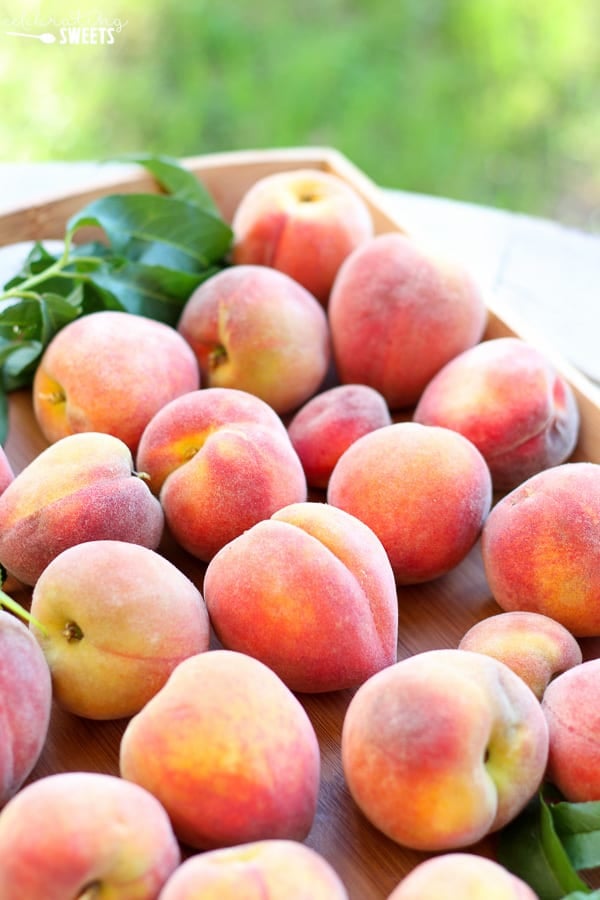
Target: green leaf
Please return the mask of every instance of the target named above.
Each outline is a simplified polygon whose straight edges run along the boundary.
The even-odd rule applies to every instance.
[[[32,247],[22,265],[20,271],[13,276],[4,286],[5,290],[15,287],[31,276],[44,271],[56,262],[58,257],[53,255],[38,241]]]
[[[79,227],[91,225],[102,228],[108,237],[113,249],[117,254],[126,255],[132,240],[150,243],[159,242],[184,254],[195,266],[196,270],[205,268],[222,260],[231,246],[232,232],[228,225],[219,218],[189,202],[174,197],[157,194],[138,194],[120,195],[116,194],[98,198],[68,221],[68,233],[72,236]]]
[[[200,274],[191,274],[187,272],[171,270],[161,266],[150,266],[133,262],[127,262],[114,267],[106,267],[94,273],[94,284],[102,289],[111,293],[128,312],[153,318],[174,326],[178,320],[183,306],[195,288],[208,277],[216,272],[218,268],[208,269]]]
[[[199,179],[191,172],[184,167],[174,158],[164,155],[142,154],[128,154],[117,158],[117,161],[138,163],[151,173],[161,188],[177,198],[189,201],[208,211],[218,215],[218,210],[211,195]]]
[[[571,803],[565,801],[551,804],[550,808],[555,829],[573,865],[577,870],[594,868],[600,865],[600,802],[591,802]]]
[[[593,891],[578,891],[570,893],[563,898],[563,900],[600,900],[600,890],[595,890]]]
[[[499,836],[498,858],[503,865],[530,885],[542,900],[562,900],[567,893],[575,891],[588,892],[588,888],[577,874],[554,828],[551,811],[541,795],[538,795],[517,818],[503,829]]]

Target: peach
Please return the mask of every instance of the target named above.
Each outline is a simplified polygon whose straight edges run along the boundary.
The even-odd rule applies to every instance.
[[[33,380],[33,407],[35,419],[49,443],[74,433],[94,431],[111,434],[122,440],[134,455],[142,431],[155,412],[171,399],[199,387],[200,375],[194,354],[176,329],[158,321],[121,311],[103,310],[82,316],[63,327],[52,339],[44,351]]]
[[[167,809],[178,838],[192,848],[210,849],[266,839],[280,838],[301,841],[307,836],[315,816],[320,777],[319,747],[315,731],[302,705],[272,670],[251,656],[226,650],[212,650],[186,659],[178,665],[163,688],[128,722],[120,746],[120,770],[123,778],[136,782],[153,793]]]
[[[598,524],[600,520],[600,464],[582,462],[563,464],[543,471],[533,476],[500,500],[491,511],[482,531],[481,550],[486,577],[495,600],[504,611],[522,610],[541,613],[555,619],[576,637],[600,636],[600,543],[598,539]]]
[[[354,250],[341,266],[331,292],[328,311],[334,358],[341,383],[365,383],[381,393],[392,410],[413,405],[434,375],[450,360],[479,341],[483,334],[487,318],[487,311],[482,294],[467,272],[459,265],[436,255],[414,238],[397,231],[373,237]]]
[[[134,471],[131,452],[120,439],[103,433],[87,432],[63,438],[46,448],[22,470],[0,496],[0,563],[16,578],[26,584],[33,585],[45,567],[64,549],[87,540],[106,539],[124,540],[156,549],[161,540],[164,524],[164,516],[159,502],[143,479]]]
[[[339,385],[323,391],[310,399],[298,410],[288,425],[288,435],[301,460],[309,487],[325,488],[335,464],[345,449],[359,437],[376,429],[393,423],[383,395],[366,385],[356,384]]]
[[[537,895],[528,884],[493,859],[466,852],[449,852],[423,860],[404,878],[389,896],[387,900],[429,900],[434,897],[438,900],[526,900],[538,900]]]
[[[302,286],[284,273],[263,266],[241,265],[225,269],[203,282],[192,294],[184,306],[177,327],[196,355],[203,383],[210,387],[226,387],[240,389],[256,395],[273,407],[280,414],[289,413],[301,405],[318,390],[327,373],[330,360],[330,336],[325,312],[316,299]]]
[[[242,197],[234,214],[232,225],[234,234],[233,261],[237,264],[256,264],[272,267],[289,275],[311,292],[325,306],[338,269],[348,254],[373,234],[373,222],[369,208],[357,191],[336,174],[303,168],[267,175],[255,182]]]
[[[552,678],[582,662],[582,651],[577,641],[570,632],[555,620],[539,613],[514,611],[493,615],[473,625],[464,635],[458,645],[459,649],[471,650],[492,656],[506,664],[527,683],[540,701]]]
[[[579,428],[579,413],[574,393],[569,384],[538,349],[518,338],[507,337],[485,341],[465,351],[445,365],[431,380],[421,395],[413,416],[415,422],[450,428],[462,433],[476,445],[488,463],[496,490],[510,490],[537,472],[566,461],[576,446]]]
[[[336,872],[323,856],[309,847],[296,841],[271,839],[205,852],[188,858],[170,877],[162,890],[159,900],[195,900],[200,897],[204,900],[313,900],[348,900],[346,889]]]
[[[181,854],[166,812],[152,795],[140,787],[115,776],[91,772],[65,772],[41,778],[22,789],[0,812],[0,895],[3,900],[20,900],[38,898],[49,900],[90,897],[117,897],[121,900],[156,900],[163,885],[180,862]]]
[[[0,494],[2,494],[6,487],[14,480],[15,474],[14,470],[4,448],[0,444]]]
[[[271,667],[292,691],[323,692],[355,686],[380,669],[396,661],[398,621],[397,597],[393,573],[383,546],[373,532],[355,517],[324,503],[308,502],[289,505],[245,532],[223,548],[208,564],[204,581],[204,594],[212,625],[221,643],[230,649],[249,654]]]
[[[549,726],[549,754],[546,778],[556,786],[566,800],[574,802],[600,801],[600,747],[598,740],[600,725],[600,659],[592,659],[570,669],[555,679],[547,688],[542,701],[542,708]]]
[[[491,477],[484,459],[474,445],[460,434],[447,429],[408,422],[400,422],[379,429],[356,440],[342,455],[333,469],[327,491],[327,502],[350,513],[365,522],[380,539],[389,557],[397,582],[401,584],[416,583],[433,579],[447,572],[461,562],[476,542],[491,505],[492,493]]]
[[[172,401],[156,414],[143,433],[137,456],[137,466],[149,475],[151,487],[159,496],[169,528],[177,542],[194,556],[207,561],[224,545],[260,520],[268,517],[280,507],[307,499],[307,484],[301,463],[290,441],[282,421],[269,405],[254,395],[231,388],[205,388]]]
[[[50,673],[45,659],[35,639],[26,626],[10,613],[0,610],[0,683],[2,687],[0,694],[0,720],[2,724],[2,740],[0,744],[0,808],[21,788],[40,756],[46,741],[50,719],[52,695]]]
[[[483,654],[457,649],[438,649],[419,653],[378,672],[359,688],[348,705],[343,724],[341,744],[343,770],[351,795],[370,823],[397,843],[421,851],[443,851],[463,848],[504,827],[517,816],[538,790],[545,772],[548,750],[548,730],[542,708],[530,688],[504,663]]]
[[[33,588],[31,612],[44,631],[31,627],[43,651],[51,671],[54,698],[62,707],[79,716],[95,719],[111,719],[134,715],[162,687],[177,664],[189,656],[209,649],[209,621],[203,598],[193,583],[169,561],[154,551],[136,544],[111,540],[99,540],[81,543],[62,552],[43,571]]]

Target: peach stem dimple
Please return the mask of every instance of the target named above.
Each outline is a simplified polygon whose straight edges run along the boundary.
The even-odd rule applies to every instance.
[[[217,345],[210,353],[208,357],[209,369],[214,370],[227,361],[227,351],[223,345]]]
[[[63,635],[69,643],[73,641],[79,641],[83,639],[83,633],[80,627],[74,622],[71,621],[66,623],[62,633]]]

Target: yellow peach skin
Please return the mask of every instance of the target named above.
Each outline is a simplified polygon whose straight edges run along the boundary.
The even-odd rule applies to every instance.
[[[429,381],[448,361],[480,340],[487,320],[487,313],[482,294],[466,271],[452,261],[439,258],[413,238],[398,232],[376,235],[362,244],[344,261],[335,280],[328,305],[328,313],[335,363],[342,383],[364,383],[379,391],[392,409],[411,406],[416,402]]]
[[[226,545],[209,563],[204,580],[204,593],[212,625],[224,647],[252,655],[270,667],[293,691],[314,692],[338,690],[358,685],[375,672],[396,661],[398,624],[397,597],[393,573],[382,544],[370,529],[355,517],[324,503],[308,502],[288,505]]]
[[[307,486],[304,471],[281,420],[267,404],[256,396],[231,388],[206,388],[176,399],[159,411],[144,430],[137,454],[137,466],[149,475],[151,486],[159,495],[169,529],[178,543],[194,556],[207,561],[227,543],[260,520],[267,518],[280,507],[307,499]]]
[[[504,611],[516,610],[537,612],[551,617],[568,629],[575,637],[600,636],[600,543],[598,539],[598,524],[600,520],[600,464],[580,462],[563,464],[534,475],[498,502],[492,510],[483,528],[481,546],[485,573],[495,600]]]
[[[331,474],[327,491],[327,500],[331,505],[341,508],[365,522],[380,539],[389,557],[397,582],[403,584],[427,581],[446,573],[460,562],[475,544],[491,505],[492,488],[489,470],[479,451],[463,436],[451,430],[408,422],[399,422],[376,430],[356,440],[340,457]]]
[[[6,806],[0,814],[0,895],[3,900],[57,900],[94,896],[126,900],[156,900],[161,888],[181,860],[180,850],[165,811],[151,794],[139,787],[115,776],[91,772],[65,772],[41,778],[22,789]]]
[[[244,390],[261,398],[281,414],[289,413],[301,405],[319,389],[327,373],[330,359],[330,339],[326,315],[319,303],[304,287],[283,273],[264,266],[238,265],[223,270],[200,285],[185,303],[177,328],[194,351],[200,367],[202,382],[209,387],[226,387]]]
[[[538,900],[537,895],[526,882],[516,876],[494,860],[470,853],[454,852],[432,857],[418,864],[389,895],[388,900],[463,900]]]
[[[45,449],[17,475],[0,496],[0,561],[11,574],[24,583],[33,585],[45,567],[64,549],[87,540],[108,539],[128,541],[156,549],[162,537],[164,520],[162,508],[143,479],[134,471],[131,452],[120,439],[108,434],[89,432],[65,437]]]
[[[33,769],[41,754],[46,741],[51,713],[52,692],[49,668],[35,639],[26,626],[10,613],[0,610],[0,708],[0,721],[2,725],[2,738],[0,742],[0,808],[19,790]]]
[[[478,448],[488,463],[496,490],[510,490],[539,471],[566,461],[576,446],[579,428],[579,413],[573,389],[539,350],[520,339],[507,337],[485,341],[459,355],[442,368],[426,386],[414,412],[414,421],[454,429],[469,438]]]
[[[341,880],[331,865],[316,851],[296,841],[284,840],[265,840],[202,853],[187,859],[171,876],[161,892],[159,900],[225,900],[319,900],[348,900],[348,894]]]
[[[348,184],[334,174],[312,169],[298,169],[265,176],[248,189],[240,201],[233,218],[232,226],[234,234],[233,259],[236,264],[255,264],[272,267],[289,275],[310,291],[325,306],[336,275],[343,260],[358,246],[373,234],[373,224],[369,208],[359,194]]]
[[[32,390],[34,415],[46,439],[53,442],[67,435],[84,431],[106,432],[120,438],[134,454],[143,428],[160,407],[175,397],[200,387],[200,375],[194,354],[176,329],[155,320],[124,312],[107,310],[88,314],[68,324],[56,334],[45,350],[35,373]]]
[[[482,654],[462,650],[442,649],[418,653],[376,674],[360,687],[350,702],[343,723],[341,747],[344,774],[353,799],[373,825],[397,843],[422,851],[444,851],[467,847],[504,826],[518,814],[537,791],[545,772],[548,750],[548,728],[538,700],[524,682],[502,662]]]
[[[156,796],[167,810],[178,838],[185,844],[197,849],[213,849],[258,840],[281,838],[301,841],[307,836],[315,816],[320,776],[319,744],[313,727],[301,704],[271,669],[247,655],[226,650],[211,650],[180,662],[161,691],[127,724],[120,746],[120,770],[123,778],[138,783]]]
[[[553,678],[570,668],[582,662],[582,651],[577,641],[569,631],[553,619],[538,613],[514,611],[491,616],[477,623],[468,630],[458,644],[458,648],[487,654],[505,663],[528,684],[540,701],[543,697],[544,691]]]
[[[186,576],[164,557],[146,547],[126,542],[104,540],[81,543],[62,552],[43,571],[33,589],[31,613],[45,630],[30,626],[44,653],[52,674],[53,696],[60,705],[77,715],[95,719],[111,719],[134,715],[161,688],[176,665],[187,657],[207,650],[209,646],[209,624],[207,611],[201,593]]]

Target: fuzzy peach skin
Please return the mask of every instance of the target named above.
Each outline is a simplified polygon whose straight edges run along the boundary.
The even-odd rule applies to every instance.
[[[271,669],[247,655],[226,650],[211,650],[180,662],[161,691],[127,724],[120,746],[120,769],[122,776],[150,790],[166,807],[178,838],[188,846],[199,849],[212,849],[259,840],[279,838],[301,841],[307,836],[315,816],[320,777],[319,744],[313,727],[301,704]]]
[[[39,898],[50,900],[96,896],[112,900],[156,900],[163,885],[180,862],[181,854],[166,812],[152,795],[138,786],[115,776],[89,772],[65,772],[41,778],[22,789],[6,806],[0,814],[0,896],[5,900],[33,900]]]
[[[226,543],[288,503],[307,500],[307,485],[302,465],[290,441],[282,421],[270,407],[256,396],[231,388],[206,388],[177,399],[164,407],[151,421],[143,433],[137,456],[137,466],[149,475],[151,487],[159,496],[169,528],[178,543],[194,556],[208,562]]]
[[[575,448],[579,430],[579,413],[576,398],[569,384],[537,348],[518,338],[506,337],[481,342],[447,363],[427,385],[415,409],[413,421],[450,428],[463,434],[476,445],[488,463],[496,490],[510,490],[539,471],[566,461]]]
[[[45,449],[20,472],[0,496],[0,563],[13,575],[25,584],[33,585],[45,567],[64,549],[87,540],[110,539],[127,541],[156,549],[163,535],[164,515],[159,502],[143,479],[134,471],[132,456],[127,446],[119,438],[101,433],[89,432],[65,437]]]
[[[493,615],[477,623],[468,630],[458,644],[458,648],[487,654],[505,663],[526,682],[540,701],[551,680],[568,669],[582,662],[582,653],[579,643],[566,628],[550,617],[534,612],[514,611]]]
[[[251,655],[272,668],[292,691],[317,692],[337,690],[358,685],[375,672],[396,661],[398,628],[398,603],[393,573],[383,546],[373,532],[355,517],[324,503],[310,502],[288,505],[226,545],[209,563],[204,580],[204,595],[213,628],[224,647]]]
[[[143,546],[111,539],[82,543],[63,551],[43,571],[33,589],[31,613],[46,631],[30,626],[43,651],[51,671],[54,698],[62,707],[79,716],[95,719],[113,719],[134,715],[161,688],[176,665],[189,656],[208,650],[210,637],[208,614],[200,591],[185,575],[163,556]]]
[[[492,487],[488,467],[478,450],[463,436],[447,429],[407,422],[400,422],[379,429],[356,440],[342,455],[334,467],[327,489],[327,500],[331,505],[341,508],[365,522],[380,539],[389,557],[397,582],[403,584],[422,582],[436,578],[458,565],[475,544],[491,505]]]
[[[495,600],[504,611],[516,610],[537,612],[551,617],[568,629],[575,637],[600,636],[600,542],[598,538],[598,524],[600,520],[600,464],[580,462],[562,464],[533,476],[502,499],[494,506],[483,528],[481,545],[485,574]]]
[[[558,788],[566,800],[574,802],[600,801],[600,747],[598,740],[600,725],[600,659],[592,659],[572,668],[557,677],[547,688],[542,701],[542,708],[549,726],[550,747],[546,778]]]
[[[359,808],[373,825],[397,843],[422,851],[443,851],[463,848],[502,828],[518,814],[537,791],[545,772],[548,750],[548,729],[540,704],[528,686],[502,662],[483,654],[457,649],[436,649],[411,656],[377,673],[357,690],[347,709],[342,728],[341,748],[343,769],[349,790]]]
[[[196,355],[203,383],[210,387],[226,387],[244,390],[261,398],[281,414],[289,413],[301,405],[319,389],[327,374],[331,355],[329,330],[325,312],[316,299],[300,284],[285,274],[264,266],[239,265],[225,269],[203,282],[192,294],[184,306],[177,327]]]
[[[373,234],[373,222],[369,208],[363,199],[350,185],[334,174],[312,169],[297,169],[268,175],[253,184],[243,196],[233,217],[232,226],[234,234],[233,261],[237,264],[255,264],[272,267],[289,275],[310,291],[325,306],[335,277],[343,260],[358,246]]]
[[[33,769],[40,756],[46,741],[51,713],[52,692],[49,668],[37,642],[26,626],[10,613],[0,610],[0,683],[2,687],[0,694],[0,732],[2,736],[0,743],[0,808],[19,790]]]
[[[366,385],[356,384],[336,385],[320,393],[308,400],[296,413],[288,425],[288,435],[301,460],[309,486],[325,489],[335,464],[345,449],[359,437],[376,429],[392,423],[391,414],[382,395]]]
[[[33,380],[33,408],[35,417],[46,439],[53,442],[67,435],[84,431],[106,432],[120,438],[134,454],[143,428],[158,409],[171,399],[200,386],[200,375],[196,359],[188,344],[174,328],[155,320],[125,312],[104,310],[86,315],[69,323],[55,335],[43,354]]]
[[[377,235],[363,243],[343,263],[335,280],[328,305],[328,313],[335,363],[342,383],[364,383],[380,391],[392,410],[415,404],[429,381],[446,363],[481,339],[487,319],[487,310],[481,293],[467,272],[454,262],[440,258],[414,238],[398,232]]]
[[[458,900],[538,900],[538,896],[528,884],[493,859],[488,858],[471,853],[453,852],[431,857],[418,864],[399,884],[386,899],[389,900]]]
[[[348,893],[336,872],[324,857],[309,847],[296,841],[271,839],[205,852],[188,858],[171,876],[163,888],[159,900],[234,900],[335,900],[348,900]]]

